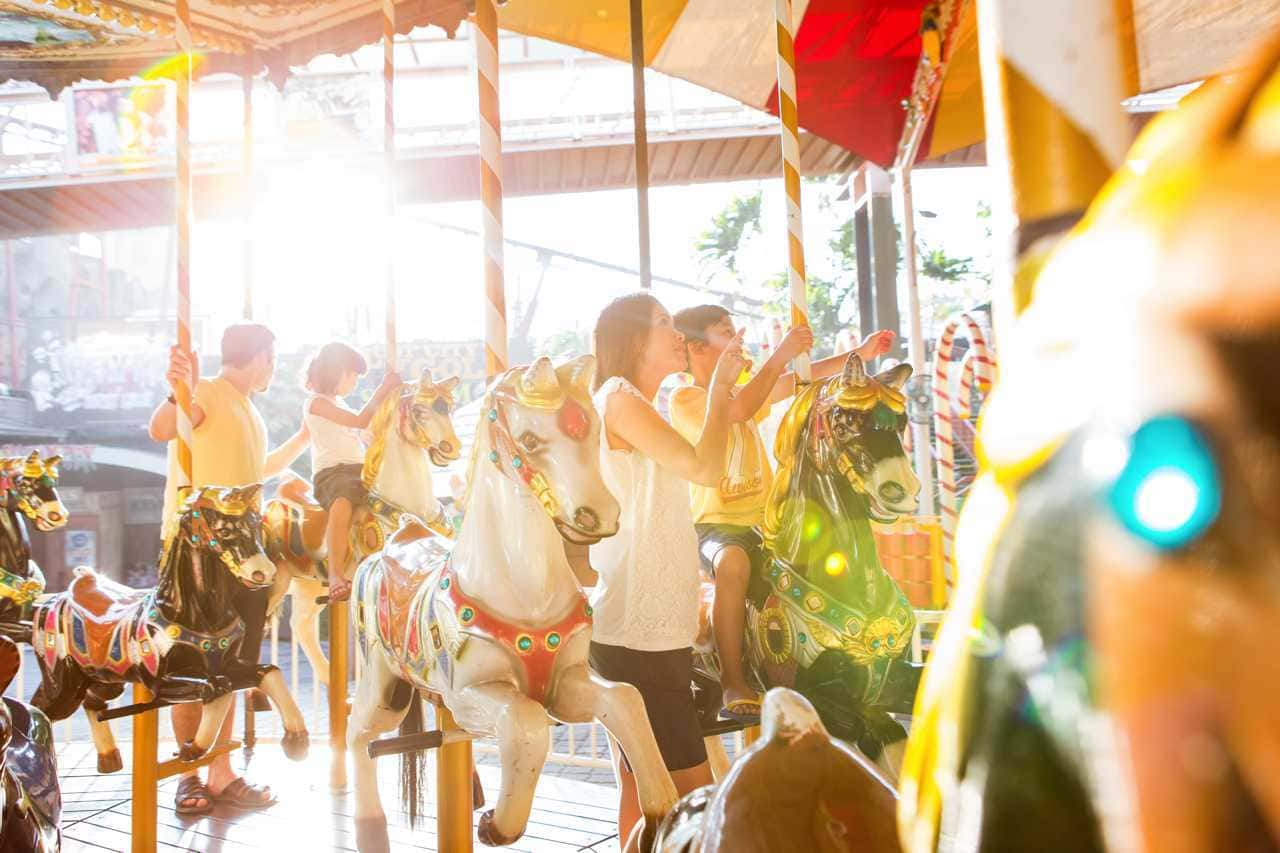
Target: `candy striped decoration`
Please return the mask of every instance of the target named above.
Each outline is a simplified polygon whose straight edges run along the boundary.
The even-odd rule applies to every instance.
[[[243,256],[244,268],[243,317],[247,322],[254,319],[253,269],[253,241],[254,237],[252,221],[253,213],[253,99],[255,55],[252,49],[246,52],[242,86],[243,127],[242,160],[244,175],[244,215]]]
[[[191,209],[191,176],[189,111],[192,70],[192,45],[189,0],[175,0],[175,36],[180,59],[176,76],[176,192],[175,202],[178,305],[177,309],[178,349],[190,357],[192,349],[191,329],[190,275]],[[181,484],[193,484],[192,439],[192,414],[194,389],[181,382],[174,392],[178,402],[177,421],[177,452]]]
[[[796,66],[792,9],[791,0],[774,0],[777,29],[777,85],[781,123],[781,141],[787,211],[789,265],[788,272],[790,288],[792,326],[808,324],[801,202],[800,155],[798,136],[798,115],[796,99]],[[794,367],[797,378],[805,382],[811,381],[810,361],[806,353],[795,358]]]
[[[476,0],[474,45],[476,54],[479,109],[479,138],[486,308],[485,338],[486,376],[493,377],[507,368],[507,326],[505,305],[502,166],[497,15],[493,0]]]
[[[955,420],[971,418],[971,392],[974,381],[985,397],[995,379],[995,361],[982,327],[972,315],[962,312],[949,319],[938,341],[934,362],[933,381],[934,416],[944,552],[949,567],[953,550],[953,543],[960,503],[955,470]],[[960,399],[953,402],[950,393],[950,372],[956,335],[963,330],[969,341],[970,350],[961,366]]]
[[[398,364],[398,352],[396,323],[395,272],[394,255],[395,251],[396,173],[395,118],[394,101],[394,44],[396,11],[394,0],[382,0],[383,21],[384,85],[384,166],[386,187],[387,226],[389,238],[384,257],[386,268],[386,298],[385,332],[388,370],[396,371]]]

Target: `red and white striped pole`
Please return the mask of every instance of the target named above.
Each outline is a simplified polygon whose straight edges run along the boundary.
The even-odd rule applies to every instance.
[[[800,167],[800,152],[798,138],[798,119],[796,99],[796,63],[791,0],[775,0],[777,32],[777,81],[781,127],[781,140],[787,215],[789,260],[788,270],[791,304],[791,321],[793,326],[808,324],[801,202]],[[795,358],[794,368],[798,381],[811,382],[810,362],[806,353]]]
[[[388,241],[385,259],[386,269],[386,304],[385,329],[388,370],[396,370],[398,363],[396,324],[395,271],[394,255],[397,243],[395,231],[396,189],[396,161],[394,91],[394,43],[396,14],[394,0],[382,0],[383,21],[384,85],[384,168],[386,184],[386,195]]]
[[[476,52],[479,111],[479,139],[486,309],[485,338],[486,376],[494,377],[507,369],[507,326],[505,304],[501,119],[500,105],[497,13],[493,0],[476,0],[474,43]]]
[[[176,185],[175,209],[177,244],[177,283],[178,295],[177,316],[178,348],[190,358],[192,352],[190,285],[191,223],[191,180],[189,111],[192,70],[192,41],[188,0],[175,0],[175,35],[179,57],[176,78]],[[181,485],[193,484],[192,427],[193,389],[180,382],[175,394],[177,401],[177,452]]]

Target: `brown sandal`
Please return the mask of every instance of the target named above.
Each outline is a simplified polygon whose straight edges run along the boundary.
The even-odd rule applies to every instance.
[[[216,803],[228,805],[238,809],[253,810],[264,809],[275,805],[277,801],[267,785],[251,785],[242,778],[237,778],[226,786],[221,793],[212,798]]]
[[[178,815],[202,815],[210,813],[214,806],[214,799],[204,782],[196,775],[180,778],[175,797],[175,810]],[[198,801],[203,801],[204,805],[195,805]],[[193,803],[188,806],[183,803]]]

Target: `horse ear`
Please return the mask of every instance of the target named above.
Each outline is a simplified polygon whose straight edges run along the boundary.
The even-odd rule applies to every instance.
[[[856,387],[864,385],[868,379],[861,357],[856,353],[851,353],[844,366],[841,378],[841,384],[851,387]]]
[[[595,367],[595,358],[591,355],[581,355],[556,368],[556,372],[562,384],[566,385],[579,393],[589,396]]]
[[[24,477],[31,479],[37,478],[44,474],[44,468],[41,463],[38,451],[33,451],[25,458],[23,473]]]
[[[429,387],[434,384],[432,372],[429,367],[424,367],[421,373],[420,382],[423,387]]]
[[[258,509],[259,501],[264,485],[257,483],[235,490],[236,497],[246,508]]]
[[[176,504],[179,509],[185,510],[191,499],[199,493],[191,486],[187,485],[182,485],[177,488],[176,495]]]
[[[442,390],[448,392],[452,392],[460,383],[460,377],[456,376],[450,376],[438,383],[438,387]]]
[[[554,394],[559,391],[560,385],[559,378],[550,359],[544,356],[537,359],[525,372],[523,379],[523,383],[526,389],[536,394]]]
[[[55,455],[46,458],[44,461],[45,473],[52,478],[56,479],[59,475],[58,467],[62,459],[61,455]]]
[[[906,363],[902,363],[876,374],[875,379],[881,384],[901,391],[913,372],[911,365]]]

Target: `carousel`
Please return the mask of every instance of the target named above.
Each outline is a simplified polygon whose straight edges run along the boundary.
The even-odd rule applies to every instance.
[[[226,72],[244,78],[243,189],[251,206],[253,80],[281,83],[312,57],[383,43],[385,208],[396,212],[395,36],[419,27],[472,28],[479,132],[474,179],[482,210],[485,389],[473,436],[454,428],[456,376],[409,376],[374,407],[360,479],[369,499],[350,513],[350,600],[331,600],[325,514],[308,482],[226,485],[195,482],[194,387],[175,388],[178,503],[166,526],[156,586],[135,590],[82,566],[65,589],[48,589],[29,539],[67,525],[70,513],[58,494],[59,458],[34,451],[0,460],[0,751],[0,850],[273,848],[298,843],[361,850],[579,849],[657,851],[1258,851],[1280,848],[1279,668],[1262,643],[1280,615],[1280,394],[1280,282],[1264,252],[1279,191],[1280,2],[942,0],[901,2],[658,0],[315,0],[5,0],[0,26],[38,35],[0,40],[0,77],[58,90],[83,80],[171,80],[175,88],[176,352],[191,357],[192,80]],[[909,359],[878,371],[854,353],[825,378],[801,355],[773,448],[774,471],[743,615],[742,670],[764,701],[753,719],[718,716],[721,660],[711,629],[715,584],[704,582],[692,680],[715,784],[680,796],[636,687],[602,678],[588,664],[594,609],[567,554],[618,535],[623,514],[602,470],[593,355],[510,365],[505,298],[499,28],[632,62],[641,286],[650,286],[644,69],[677,76],[779,117],[791,324],[809,322],[801,207],[804,144],[815,135],[889,171],[902,212],[903,303],[909,307]],[[927,358],[919,300],[912,169],[963,150],[987,160],[1003,254],[992,306],[953,315]],[[175,778],[230,754],[271,761],[304,792],[270,816],[193,832],[161,799]],[[641,818],[625,837],[574,833],[584,814],[612,822],[611,797],[584,802],[542,774],[556,729],[598,723],[633,775]],[[241,659],[250,631],[232,603],[247,590],[263,593],[273,614],[289,595],[295,636],[326,697],[328,742],[314,736],[283,668]],[[129,805],[67,816],[63,794],[111,787]],[[1157,92],[1205,81],[1149,124],[1124,109]],[[201,710],[193,738],[162,741],[161,713],[178,705]],[[397,370],[396,277],[385,258],[387,370]],[[466,458],[465,490],[451,502],[433,491],[431,471]],[[58,723],[83,709],[92,741],[75,753],[58,742]],[[244,738],[218,737],[238,696],[245,710]],[[17,691],[24,645],[40,675],[30,696]],[[478,768],[472,750],[483,740],[497,756],[497,767]],[[527,832],[535,819],[563,822],[554,839]],[[255,713],[271,710],[278,737],[259,736]],[[129,729],[123,754],[111,726]]]

